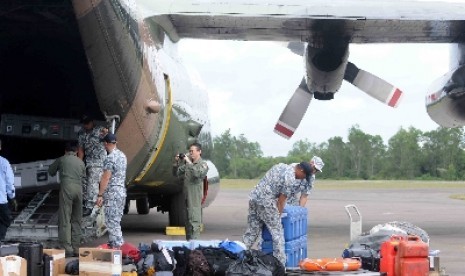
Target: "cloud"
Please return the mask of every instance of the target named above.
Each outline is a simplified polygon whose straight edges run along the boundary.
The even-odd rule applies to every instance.
[[[259,142],[265,155],[278,156],[286,155],[296,141],[306,138],[318,144],[336,136],[346,138],[350,127],[356,124],[360,126],[361,130],[372,135],[381,135],[385,143],[402,127],[406,128],[412,126],[426,132],[437,127],[425,111],[424,99],[429,85],[448,70],[449,54],[447,44],[385,44],[351,45],[350,60],[361,68],[389,81],[402,89],[405,95],[399,107],[395,109],[389,107],[370,97],[346,82],[335,95],[335,99],[330,101],[320,101],[313,99],[309,108],[293,138],[286,140],[274,133],[273,128],[281,112],[305,73],[303,59],[276,43],[268,42],[251,42],[186,40],[178,49],[186,64],[195,68],[199,73],[210,96],[210,106],[213,134],[218,135],[230,127],[234,135],[244,134],[250,142]]]

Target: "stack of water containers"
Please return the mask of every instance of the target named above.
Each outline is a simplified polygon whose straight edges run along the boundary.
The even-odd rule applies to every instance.
[[[283,212],[282,223],[284,231],[285,245],[285,251],[287,259],[286,263],[286,267],[297,267],[300,261],[301,260],[307,257],[307,210],[305,207],[286,205]],[[262,232],[263,243],[262,244],[262,251],[266,253],[272,253],[273,251],[272,236],[265,225]]]

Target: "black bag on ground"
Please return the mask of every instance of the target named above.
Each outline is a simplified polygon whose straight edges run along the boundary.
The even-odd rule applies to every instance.
[[[187,275],[187,269],[189,257],[189,255],[191,251],[189,248],[182,246],[176,246],[172,248],[172,249],[174,253],[174,256],[176,260],[176,267],[172,274],[175,276],[182,276]]]
[[[154,256],[154,265],[155,271],[159,272],[160,271],[173,271],[176,265],[176,263],[173,251],[165,248],[160,249],[156,243],[152,243],[151,248],[152,253]]]
[[[185,275],[200,276],[207,276],[211,275],[211,271],[208,262],[203,254],[201,250],[195,249],[197,250],[192,250],[189,255],[187,270],[187,274]]]
[[[75,275],[79,275],[79,261],[78,259],[74,259],[74,260],[68,262],[65,267],[65,272],[66,274]]]
[[[362,269],[363,269],[376,272],[379,271],[380,261],[380,257],[379,252],[377,252],[367,246],[363,246],[365,247],[354,247],[346,249],[343,252],[342,257],[347,258],[359,258],[361,261],[362,265]]]
[[[237,255],[223,248],[204,247],[200,247],[199,250],[201,250],[207,261],[210,267],[211,275],[222,276],[226,275],[226,271],[233,262],[238,259]]]
[[[285,269],[281,262],[277,258],[272,255],[266,254],[260,251],[251,249],[252,250],[245,250],[241,252],[241,258],[233,262],[229,267],[226,272],[226,276],[251,276],[255,275],[260,276],[285,276]]]

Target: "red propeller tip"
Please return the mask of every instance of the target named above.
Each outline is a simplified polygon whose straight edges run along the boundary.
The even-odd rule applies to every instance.
[[[292,128],[287,127],[280,122],[279,122],[275,125],[274,132],[283,137],[287,139],[291,138],[294,133],[295,130],[290,129]]]

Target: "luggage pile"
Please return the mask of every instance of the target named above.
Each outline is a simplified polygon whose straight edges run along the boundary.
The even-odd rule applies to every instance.
[[[142,243],[137,248],[133,245],[126,243],[122,246],[122,275],[127,276],[171,276],[192,275],[196,276],[231,275],[256,275],[281,276],[285,275],[283,266],[274,256],[255,250],[245,250],[242,242],[212,240],[212,241],[193,240],[188,242],[184,241],[176,241],[154,240],[151,245]]]
[[[106,276],[122,275],[127,276],[170,276],[193,275],[198,276],[231,275],[251,275],[284,276],[284,267],[275,257],[256,250],[246,250],[241,242],[215,240],[211,241],[193,240],[188,242],[184,241],[172,241],[156,240],[149,244],[142,243],[137,246],[130,243],[124,243],[120,249],[110,249],[106,243],[94,248],[80,248],[78,258],[65,258],[65,250],[59,249],[43,249],[42,243],[35,243],[31,242],[0,245],[0,275],[31,276],[59,276],[76,275],[89,276],[93,275]]]

